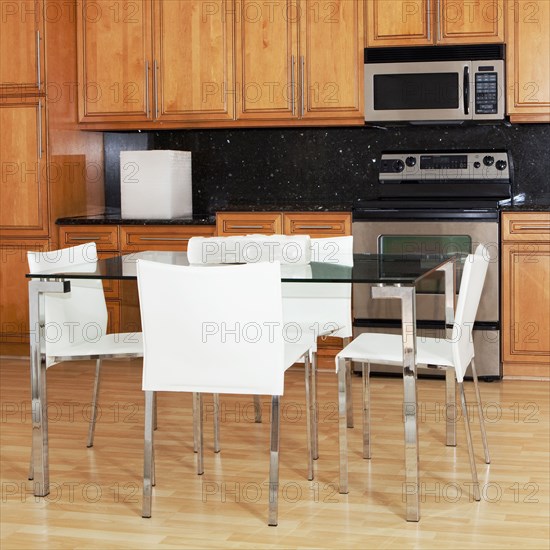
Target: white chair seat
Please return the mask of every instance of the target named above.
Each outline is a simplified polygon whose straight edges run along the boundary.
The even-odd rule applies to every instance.
[[[117,333],[105,335],[98,340],[80,342],[56,349],[56,354],[55,359],[59,361],[63,360],[81,358],[91,359],[127,356],[143,356],[143,342],[142,333]]]
[[[403,353],[402,336],[382,333],[365,333],[360,335],[347,346],[343,355],[348,359],[359,362],[367,362],[391,365],[403,365]],[[432,365],[452,367],[453,363],[451,342],[446,340],[418,337],[417,342],[417,365]],[[343,353],[337,354],[337,358]]]

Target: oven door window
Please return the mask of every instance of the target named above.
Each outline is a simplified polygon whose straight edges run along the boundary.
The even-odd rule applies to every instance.
[[[470,235],[381,235],[378,239],[378,250],[380,254],[392,254],[401,255],[405,257],[418,255],[451,256],[455,254],[470,254],[472,249],[472,241]],[[444,294],[444,272],[436,272],[420,282],[417,287],[417,294]],[[457,273],[456,290],[458,294],[462,271],[460,263],[457,263]]]

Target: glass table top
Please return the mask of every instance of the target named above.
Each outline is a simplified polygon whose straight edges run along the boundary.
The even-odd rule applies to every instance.
[[[455,259],[458,275],[466,255],[447,255],[353,254],[353,266],[334,262],[313,262],[303,265],[281,264],[282,282],[295,282],[368,283],[412,285],[437,270],[446,263]],[[187,254],[182,252],[148,251],[135,253],[74,265],[69,268],[56,269],[53,261],[51,269],[37,273],[27,273],[26,278],[49,279],[88,279],[135,280],[137,276],[137,261],[141,259],[175,265],[188,266]],[[195,266],[206,269],[215,269],[224,266],[211,264]]]

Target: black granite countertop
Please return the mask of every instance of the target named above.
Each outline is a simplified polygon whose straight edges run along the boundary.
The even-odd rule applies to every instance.
[[[517,204],[511,205],[501,206],[501,211],[508,211],[515,212],[513,211],[522,212],[550,212],[550,204],[546,205],[526,204]]]
[[[77,216],[60,218],[56,220],[56,225],[215,225],[215,216],[191,217],[185,217],[169,219],[130,219],[121,217],[120,211],[116,212],[106,212],[101,214]]]

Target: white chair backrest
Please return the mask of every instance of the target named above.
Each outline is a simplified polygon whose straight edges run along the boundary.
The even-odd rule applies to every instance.
[[[313,329],[321,333],[341,327],[337,332],[331,335],[344,338],[352,336],[351,290],[353,286],[349,283],[283,283],[283,305],[285,322],[304,323],[311,325]],[[343,237],[317,238],[311,239],[312,255],[312,262],[323,262],[336,265],[353,266],[353,236],[347,236]]]
[[[203,264],[225,264],[271,262],[277,261],[282,264],[299,265],[308,265],[311,260],[310,236],[306,235],[267,235],[255,234],[255,235],[221,237],[194,237],[189,240],[187,251],[187,257],[190,265]]]
[[[456,309],[452,343],[452,351],[457,380],[462,383],[466,369],[474,356],[473,333],[473,327],[481,297],[487,271],[490,259],[488,249],[481,243],[473,254],[468,255],[465,261]]]
[[[49,293],[45,295],[42,309],[44,313],[44,340],[47,368],[55,363],[51,358],[58,355],[60,350],[66,350],[70,345],[85,341],[97,341],[106,334],[108,314],[101,280],[89,280],[69,279],[71,283],[71,292],[65,294]],[[96,244],[92,242],[69,248],[47,252],[27,252],[30,273],[45,273],[54,271],[75,272],[88,272],[95,271],[97,262],[97,251]]]
[[[138,259],[137,272],[144,345],[143,390],[282,395],[284,387],[284,351],[280,264],[267,262],[234,266],[172,266]]]

